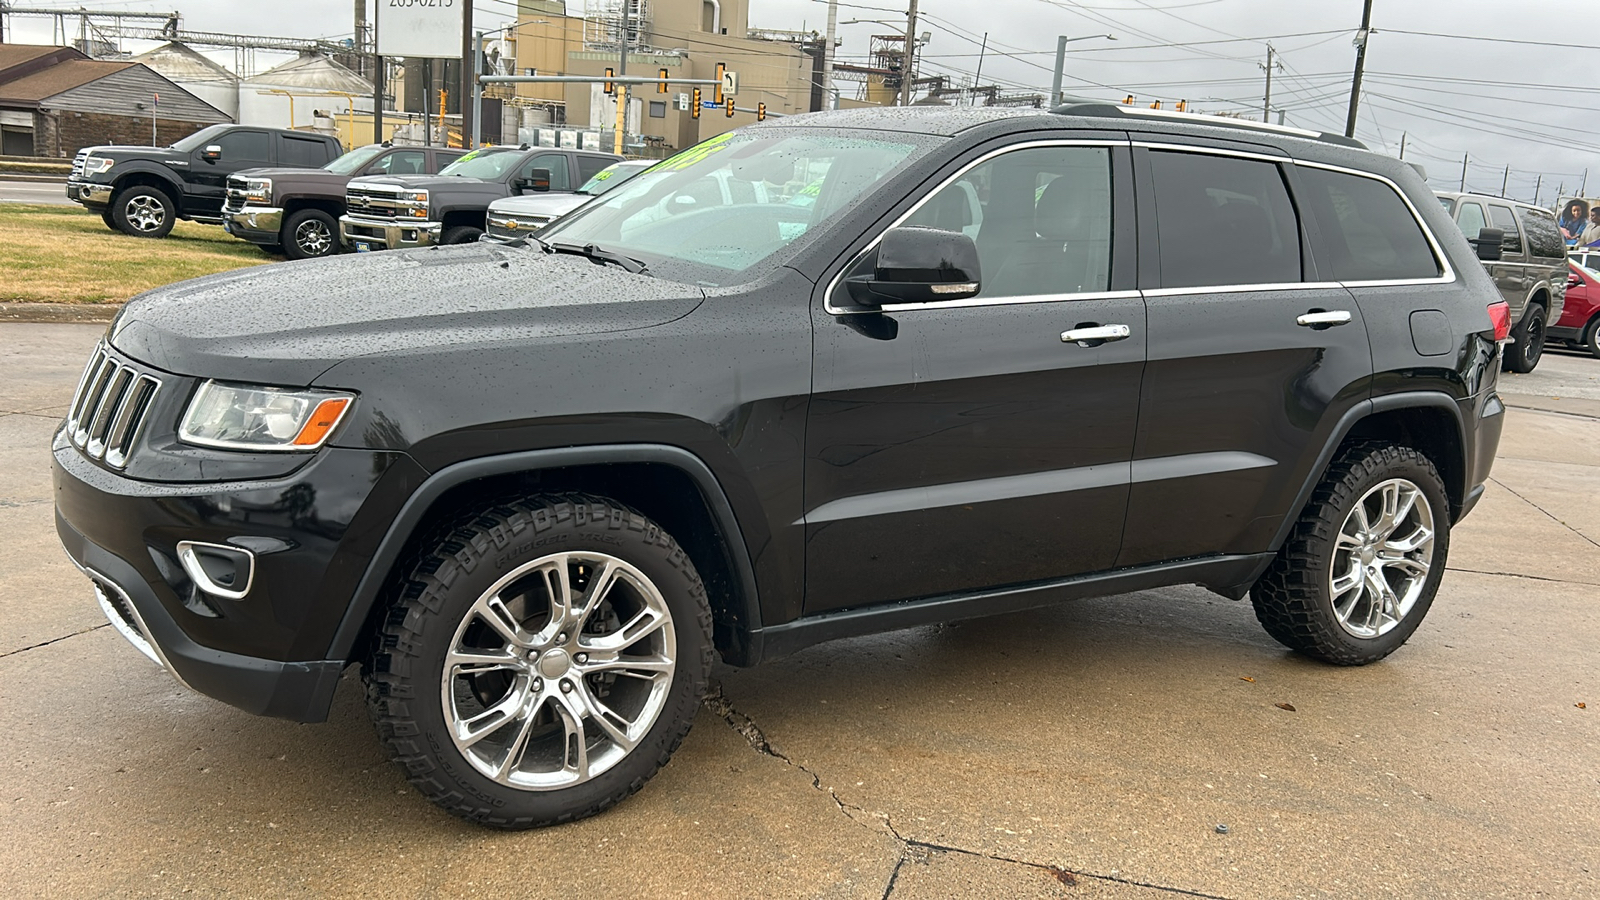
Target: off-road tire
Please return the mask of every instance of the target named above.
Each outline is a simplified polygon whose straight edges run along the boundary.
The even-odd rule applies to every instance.
[[[290,215],[285,221],[281,234],[282,240],[281,251],[290,261],[324,257],[337,254],[339,250],[339,225],[328,213],[315,209],[302,209]],[[319,251],[316,246],[306,247],[302,238],[311,239],[312,235],[301,235],[302,228],[314,228],[320,225],[321,231],[316,233],[324,240]]]
[[[1357,442],[1345,448],[1330,465],[1275,559],[1250,592],[1258,621],[1272,637],[1289,648],[1333,664],[1350,666],[1370,664],[1389,655],[1406,642],[1428,612],[1445,570],[1450,527],[1450,510],[1442,480],[1431,460],[1413,448],[1374,442]],[[1431,565],[1416,603],[1393,630],[1373,638],[1361,639],[1344,630],[1334,613],[1329,582],[1336,538],[1357,500],[1373,486],[1392,478],[1406,478],[1420,488],[1433,510],[1435,531]]]
[[[1536,304],[1530,306],[1525,313],[1522,320],[1512,331],[1513,342],[1506,349],[1506,369],[1523,375],[1532,372],[1542,356],[1546,337],[1546,314],[1543,307]]]
[[[116,194],[110,207],[115,227],[125,234],[135,237],[153,239],[164,238],[172,231],[177,219],[177,208],[170,196],[160,189],[146,185],[134,185]],[[142,201],[161,210],[160,223],[143,228],[130,220],[130,207]]]
[[[456,226],[444,230],[439,241],[443,245],[469,244],[477,242],[484,233],[483,229],[472,226]]]
[[[704,586],[689,557],[667,532],[641,513],[608,498],[563,493],[508,501],[479,509],[438,527],[397,588],[364,671],[369,711],[385,749],[420,794],[454,815],[490,827],[513,830],[570,822],[599,813],[639,790],[670,758],[688,732],[706,688],[713,657],[712,624]],[[469,764],[450,737],[440,689],[444,657],[470,607],[508,571],[554,552],[603,552],[635,566],[656,585],[669,610],[676,643],[675,668],[665,702],[655,722],[628,754],[608,769],[576,785],[547,790],[524,790],[490,779]]]

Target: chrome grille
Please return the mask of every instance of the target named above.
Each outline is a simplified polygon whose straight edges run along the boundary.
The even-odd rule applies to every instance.
[[[78,152],[73,161],[70,177],[74,178],[78,178],[82,176],[84,172],[85,162],[89,154],[89,149],[83,149]]]
[[[239,212],[246,206],[247,180],[230,176],[227,182],[225,203],[223,208],[225,212]]]
[[[103,344],[95,352],[81,379],[68,415],[67,427],[71,442],[92,459],[102,460],[109,466],[120,469],[126,466],[129,454],[142,429],[161,382],[156,376],[140,371],[113,357]]]
[[[393,220],[398,218],[399,204],[397,190],[380,188],[376,186],[360,186],[352,184],[347,189],[346,203],[349,214],[368,218]]]

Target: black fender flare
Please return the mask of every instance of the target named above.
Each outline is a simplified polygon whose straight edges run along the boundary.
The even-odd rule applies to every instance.
[[[125,189],[127,179],[134,176],[147,176],[161,182],[164,190],[176,205],[181,206],[183,197],[181,181],[168,169],[148,163],[134,163],[131,169],[119,172],[113,182],[113,196]]]
[[[747,632],[742,637],[759,656],[761,615],[753,565],[733,508],[714,473],[699,456],[681,448],[660,444],[622,444],[555,448],[476,458],[455,463],[433,473],[412,493],[390,525],[359,582],[332,641],[326,659],[349,661],[385,581],[407,542],[435,502],[451,488],[472,480],[499,475],[596,464],[647,463],[665,464],[683,472],[696,484],[726,541],[741,595],[735,599]]]
[[[1282,547],[1339,447],[1359,422],[1375,414],[1403,409],[1422,408],[1435,408],[1447,410],[1456,426],[1458,444],[1463,455],[1460,461],[1463,478],[1470,481],[1469,452],[1462,414],[1458,401],[1447,394],[1435,391],[1416,391],[1395,393],[1371,398],[1357,403],[1344,413],[1326,441],[1289,511],[1270,544],[1268,554],[1244,586],[1246,590],[1259,577]],[[1462,483],[1459,493],[1464,499],[1468,485]],[[1242,598],[1245,594],[1241,589],[1237,595]]]

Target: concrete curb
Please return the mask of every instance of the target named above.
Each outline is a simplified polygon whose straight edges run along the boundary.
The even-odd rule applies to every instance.
[[[1577,398],[1567,398],[1509,393],[1501,391],[1499,396],[1507,406],[1513,408],[1591,418],[1600,418],[1600,400]]]
[[[24,173],[0,171],[0,182],[17,183],[33,182],[38,183],[65,184],[69,178],[66,174],[44,173]]]
[[[82,304],[0,302],[0,323],[61,323],[108,324],[122,307],[122,303]]]

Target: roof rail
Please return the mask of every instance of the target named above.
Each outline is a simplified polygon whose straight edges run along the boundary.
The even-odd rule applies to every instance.
[[[1089,99],[1069,99],[1064,103],[1051,109],[1051,113],[1087,117],[1122,118],[1154,118],[1180,121],[1192,124],[1276,133],[1320,141],[1364,150],[1368,149],[1364,143],[1341,135],[1227,117],[1126,106],[1109,102]]]

